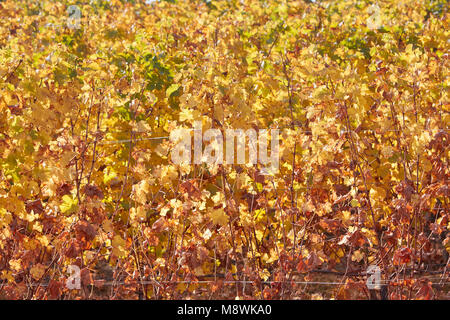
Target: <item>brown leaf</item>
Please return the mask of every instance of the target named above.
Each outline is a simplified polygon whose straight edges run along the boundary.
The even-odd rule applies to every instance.
[[[153,223],[152,228],[155,233],[159,233],[160,232],[164,229],[165,229],[166,225],[166,219],[163,217],[161,217]]]
[[[75,232],[78,240],[84,238],[88,241],[93,240],[95,237],[97,233],[96,229],[89,223],[86,221],[79,221],[75,227]]]
[[[417,292],[416,295],[416,299],[419,300],[428,300],[432,299],[433,293],[434,295],[433,290],[431,286],[431,282],[430,282],[427,279],[421,280],[420,284],[420,288]]]
[[[412,253],[411,249],[405,247],[396,251],[394,255],[394,265],[397,265],[409,263],[411,260]]]
[[[94,198],[103,199],[104,197],[103,193],[101,190],[101,189],[94,185],[86,185],[83,189],[83,191],[89,199],[90,198]]]
[[[180,191],[184,193],[188,194],[189,197],[198,199],[201,197],[201,193],[195,184],[192,180],[190,180],[183,182],[180,186]]]
[[[66,257],[71,258],[75,258],[79,256],[81,251],[81,248],[79,243],[77,240],[73,239],[71,242],[70,246],[66,249],[65,254]]]
[[[94,283],[90,270],[87,268],[83,268],[80,273],[81,279],[81,284],[84,286],[86,286]]]
[[[39,214],[45,211],[43,207],[40,199],[36,199],[38,200],[33,200],[27,201],[26,206],[27,213],[32,211],[36,214]]]
[[[70,194],[71,189],[72,191],[72,186],[66,183],[62,183],[57,189],[56,194],[61,197],[65,195]]]
[[[48,285],[49,295],[51,299],[56,299],[60,297],[61,293],[62,286],[62,282],[54,280],[50,280],[49,284]]]

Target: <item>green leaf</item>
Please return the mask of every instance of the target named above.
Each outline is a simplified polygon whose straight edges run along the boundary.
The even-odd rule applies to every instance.
[[[360,207],[360,204],[358,200],[356,199],[352,199],[350,203],[351,206],[354,207]]]
[[[78,203],[77,199],[75,199],[68,195],[64,195],[62,198],[63,202],[60,206],[60,208],[61,212],[67,215],[69,215],[77,211],[78,207]]]
[[[177,92],[180,87],[180,85],[178,84],[173,84],[167,88],[166,93],[167,96],[170,97],[175,93]]]

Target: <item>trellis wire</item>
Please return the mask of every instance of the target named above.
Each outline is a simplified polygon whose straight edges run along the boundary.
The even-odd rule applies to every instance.
[[[167,136],[161,136],[157,137],[153,137],[134,139],[113,140],[107,141],[102,141],[96,143],[98,144],[117,144],[133,142],[138,141],[155,140],[159,140],[168,139],[171,137]],[[376,132],[376,130],[374,129],[363,129],[358,131],[359,132]],[[311,134],[314,132],[310,131],[296,131],[296,133],[300,133]],[[343,134],[347,133],[356,132],[355,130],[353,131],[340,131],[339,134]],[[401,132],[401,130],[385,130],[382,132]],[[283,127],[281,128],[270,128],[273,129],[287,129],[291,127]],[[450,130],[446,128],[444,129],[439,129],[441,130],[448,131]],[[140,131],[142,132],[133,132],[136,133],[147,133],[144,131]]]
[[[174,281],[166,280],[168,281],[145,280],[141,281],[132,281],[128,282],[122,281],[112,281],[96,280],[92,283],[89,283],[88,285],[101,287],[102,286],[132,285],[140,284],[145,285],[175,284],[191,284],[189,285],[216,283],[221,280],[206,280],[190,281],[186,280]],[[344,282],[322,281],[264,281],[242,280],[225,280],[220,282],[224,284],[253,284],[257,283],[266,284],[270,284],[268,285],[279,283],[294,284],[317,285],[337,285],[341,286],[349,283]],[[404,280],[381,280],[376,282],[381,285],[386,285],[392,283],[396,283],[400,284],[404,282]],[[450,283],[450,280],[444,280],[446,281],[434,282],[426,282],[432,285],[438,285],[443,286]],[[47,287],[49,283],[31,283],[27,286],[34,287]],[[437,280],[443,280],[440,278],[428,278],[424,279],[412,279],[415,280],[426,280],[430,279]],[[358,284],[358,282],[353,282],[353,284]]]

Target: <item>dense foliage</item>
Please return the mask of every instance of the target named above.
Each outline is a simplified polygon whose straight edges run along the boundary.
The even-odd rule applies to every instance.
[[[0,2],[0,298],[25,299],[109,298],[113,299],[236,298],[273,299],[365,299],[383,296],[390,299],[432,299],[448,297],[449,207],[449,102],[448,87],[449,48],[448,3],[444,0],[365,1],[227,0],[127,1],[123,0],[59,1],[6,0]],[[262,176],[259,165],[175,165],[170,158],[173,143],[167,137],[175,128],[191,128],[196,119],[206,128],[280,129],[280,172]],[[366,269],[372,264],[381,268],[382,290],[373,292],[366,287]],[[69,264],[81,267],[82,290],[69,290],[65,285]],[[68,24],[68,5],[77,5],[82,13],[78,28]]]

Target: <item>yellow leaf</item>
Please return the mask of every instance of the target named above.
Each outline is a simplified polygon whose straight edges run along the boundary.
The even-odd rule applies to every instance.
[[[383,146],[381,150],[381,153],[384,157],[388,158],[392,157],[392,156],[394,153],[393,148],[390,146]]]
[[[120,258],[125,258],[127,255],[126,245],[126,241],[119,236],[120,235],[116,235],[113,239],[112,241],[112,245],[113,249],[112,251],[114,255],[118,256]]]
[[[195,120],[199,118],[201,114],[200,113],[198,110],[186,109],[184,109],[180,112],[179,117],[180,121],[191,121]]]
[[[114,228],[113,230],[113,225],[111,221],[109,220],[105,220],[102,224],[102,226],[104,231],[110,233],[108,232],[113,232]]]
[[[356,199],[352,199],[350,203],[351,206],[354,207],[360,207],[360,204],[358,200]]]
[[[262,270],[259,273],[260,278],[261,278],[265,281],[267,281],[268,280],[270,276],[270,272],[266,269]]]
[[[60,208],[61,212],[68,215],[74,212],[78,209],[78,203],[77,199],[73,199],[72,197],[68,195],[64,195],[62,199],[64,201],[63,202],[60,206]]]
[[[142,120],[135,125],[135,131],[138,132],[150,132],[151,130],[151,128],[148,123]]]
[[[210,216],[212,220],[215,224],[224,225],[228,223],[228,219],[229,219],[228,215],[225,213],[223,208],[219,208],[221,209],[215,209],[211,211]]]
[[[41,279],[45,272],[45,266],[41,264],[37,264],[30,269],[30,273],[35,280],[37,280]]]
[[[145,204],[147,200],[147,197],[146,197],[150,190],[150,185],[148,181],[146,180],[142,180],[141,182],[133,186],[134,192],[134,197],[137,202],[143,204]]]
[[[21,261],[20,259],[14,260],[13,259],[9,261],[9,262],[11,269],[18,272],[21,271],[22,267],[21,265]]]
[[[142,206],[140,206],[136,208],[131,208],[131,219],[133,222],[137,222],[144,221],[146,218],[146,211],[144,207]]]
[[[352,261],[360,262],[364,257],[364,255],[360,250],[356,250],[355,252],[354,250],[352,257]]]

